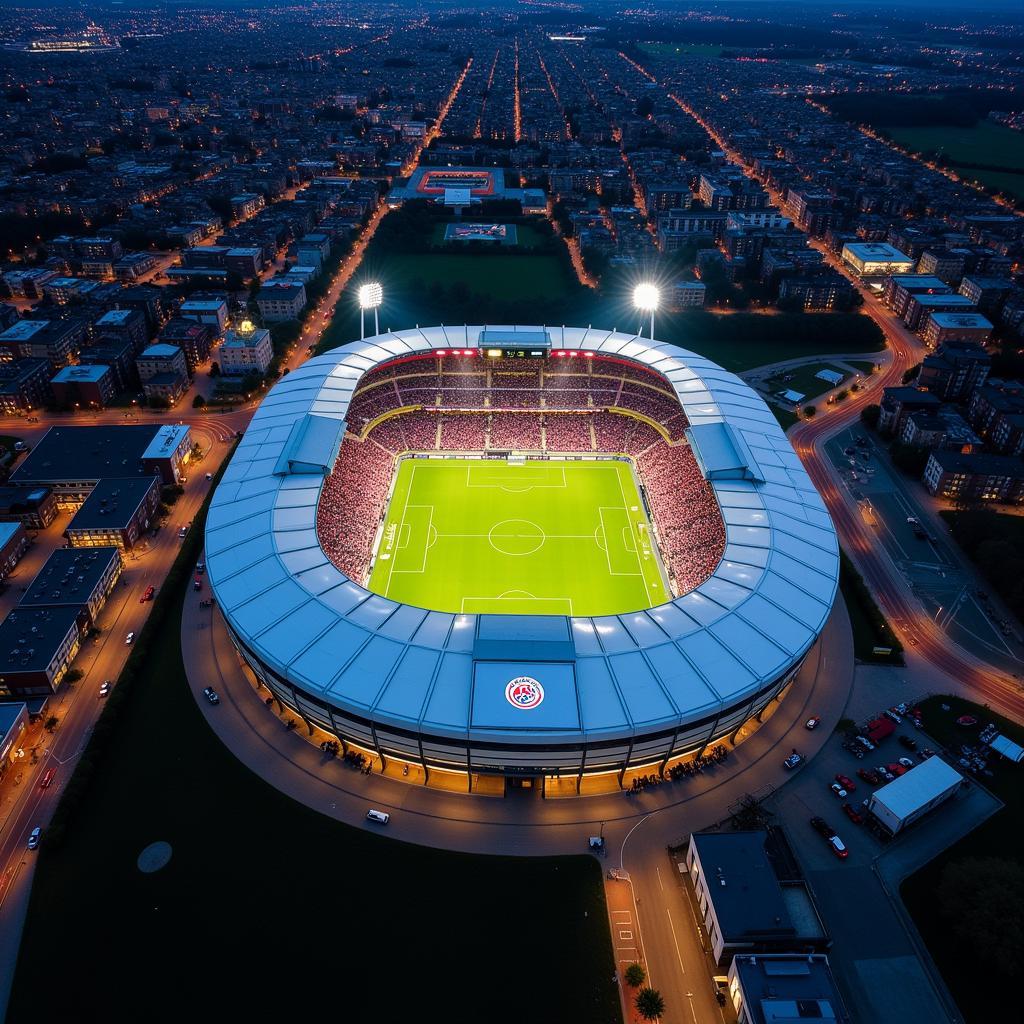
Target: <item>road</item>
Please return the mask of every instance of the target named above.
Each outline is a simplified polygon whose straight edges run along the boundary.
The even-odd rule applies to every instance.
[[[5,816],[0,827],[0,1018],[7,999],[30,890],[36,855],[26,850],[30,829],[49,822],[104,704],[97,691],[104,680],[117,680],[131,649],[125,642],[127,631],[139,632],[153,604],[140,602],[140,596],[150,584],[158,590],[180,549],[178,528],[194,519],[212,484],[205,479],[206,472],[216,473],[230,449],[236,430],[244,429],[252,411],[243,411],[221,416],[191,416],[186,419],[206,454],[190,473],[184,494],[172,508],[166,525],[135,552],[127,553],[123,575],[96,622],[101,631],[96,643],[85,643],[74,663],[85,675],[78,683],[64,686],[52,699],[46,713],[57,716],[58,724],[52,735],[39,729],[38,762],[23,761],[0,780],[0,802]],[[2,599],[4,613],[19,599],[22,584],[53,549],[63,546],[62,532],[69,518],[65,513],[40,534]],[[52,422],[30,423],[0,419],[0,431],[15,431],[31,445],[48,429]],[[106,412],[88,421],[115,424],[125,422],[124,412]],[[167,417],[140,412],[131,422],[167,423]],[[39,785],[44,773],[55,768],[53,783],[45,789]]]

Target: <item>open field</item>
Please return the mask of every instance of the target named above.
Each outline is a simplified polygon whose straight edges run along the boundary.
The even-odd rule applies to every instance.
[[[61,844],[42,849],[7,1020],[87,1021],[288,1020],[308,1006],[318,1016],[342,1006],[345,1020],[457,1020],[485,1005],[492,1020],[588,1020],[617,1023],[621,1018],[600,868],[591,857],[532,859],[457,855],[403,844],[343,825],[302,807],[260,780],[229,753],[206,724],[186,685],[180,649],[181,605],[192,575],[186,572],[167,594],[173,605],[149,647],[144,674],[129,691]],[[174,850],[169,865],[155,874],[140,874],[135,861],[143,847],[161,839]],[[554,957],[552,970],[534,969],[523,984],[523,950]]]
[[[989,164],[1024,171],[1024,133],[986,120],[981,120],[972,127],[952,126],[934,126],[920,127],[894,126],[886,128],[887,133],[899,144],[916,152],[929,153],[941,151],[954,163],[960,160],[978,164]]]
[[[616,461],[584,462],[564,461],[514,463],[495,460],[441,460],[407,459],[401,463],[369,589],[392,599],[441,611],[471,613],[581,615],[604,615],[631,611],[663,602],[668,595],[643,507],[627,463]]]
[[[986,120],[982,120],[972,127],[949,126],[909,127],[899,126],[887,127],[886,131],[898,144],[912,151],[924,154],[943,153],[956,173],[967,181],[975,181],[1006,192],[1024,201],[1024,133]],[[991,167],[962,166],[960,161],[972,165],[991,165]]]
[[[641,44],[640,49],[652,56],[659,57],[688,56],[694,57],[717,58],[722,52],[722,46],[715,44],[687,43],[651,43]]]
[[[846,386],[853,376],[848,371],[834,364],[824,362],[785,371],[765,381],[770,386],[773,391],[788,390],[803,394],[806,400],[811,400],[837,386],[815,376],[820,370],[830,370],[841,374],[843,378],[842,384]]]
[[[1003,1012],[1003,995],[1018,975],[1010,975],[994,962],[990,946],[1006,948],[1019,966],[1022,960],[1020,935],[1024,916],[1024,867],[1021,863],[1020,837],[1024,824],[1024,790],[1020,782],[1024,767],[996,758],[992,766],[994,776],[979,780],[1005,803],[1005,807],[909,878],[901,886],[901,896],[968,1024],[979,1024],[997,1019]],[[978,729],[991,721],[1010,739],[1024,745],[1024,728],[986,708],[956,696],[935,696],[920,703],[925,731],[942,745],[957,750],[960,744],[977,742]],[[945,873],[961,864],[991,859],[999,865],[996,886],[990,884],[971,896],[968,919],[948,912],[940,889]],[[956,725],[956,719],[965,713],[977,717],[980,726],[968,730]],[[975,872],[968,863],[967,877]]]

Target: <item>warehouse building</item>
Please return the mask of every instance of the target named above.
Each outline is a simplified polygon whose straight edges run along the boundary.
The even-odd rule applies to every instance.
[[[29,546],[29,539],[24,526],[19,522],[9,522],[0,522],[0,580],[6,579],[14,569]]]
[[[696,898],[698,912],[716,962],[723,966],[737,954],[772,952],[803,953],[822,952],[831,945],[812,896],[781,833],[777,830],[690,834],[685,863]]]
[[[964,778],[938,756],[933,756],[910,769],[907,773],[875,791],[870,797],[867,806],[868,814],[888,834],[895,835],[927,814],[931,810],[950,799],[959,790]]]
[[[816,1020],[822,1024],[835,1024],[848,1019],[827,956],[820,954],[802,955],[776,954],[753,956],[737,956],[730,966],[728,974],[728,993],[739,1024],[797,1024]]]

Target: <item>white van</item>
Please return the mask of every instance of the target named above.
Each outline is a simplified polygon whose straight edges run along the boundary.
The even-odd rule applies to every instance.
[[[370,809],[366,814],[367,819],[381,824],[386,825],[389,821],[390,816],[389,813],[374,809]]]

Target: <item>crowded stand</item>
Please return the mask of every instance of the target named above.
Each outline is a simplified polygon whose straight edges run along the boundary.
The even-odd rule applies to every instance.
[[[489,360],[484,368],[470,355],[407,359],[376,369],[361,380],[346,417],[348,430],[332,473],[327,477],[318,507],[317,530],[322,546],[334,564],[355,580],[365,583],[398,455],[416,451],[599,453],[627,455],[634,460],[674,593],[686,593],[712,574],[724,551],[725,529],[713,491],[701,474],[684,434],[688,421],[665,381],[651,371],[614,360],[585,359],[559,360]]]

